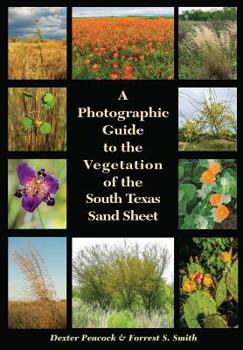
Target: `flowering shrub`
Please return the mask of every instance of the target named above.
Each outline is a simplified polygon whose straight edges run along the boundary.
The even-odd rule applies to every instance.
[[[179,187],[178,191],[179,211],[179,228],[184,229],[212,229],[216,227],[223,227],[222,223],[227,219],[232,228],[236,228],[229,220],[236,215],[237,182],[236,165],[235,160],[220,160],[202,159],[200,160],[180,160],[179,165]]]
[[[192,238],[182,241],[185,246],[181,249],[180,264],[180,274],[181,324],[186,327],[193,328],[222,328],[235,327],[237,324],[238,300],[238,275],[237,240],[233,238]],[[192,251],[196,256],[190,255]]]

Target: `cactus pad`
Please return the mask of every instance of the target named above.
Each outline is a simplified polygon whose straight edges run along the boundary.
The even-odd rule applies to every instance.
[[[219,284],[218,284],[215,297],[216,305],[219,306],[224,302],[227,296],[227,290],[224,276],[219,282]]]
[[[217,309],[216,304],[214,300],[210,295],[210,294],[204,291],[198,291],[194,293],[190,295],[190,296],[187,300],[184,306],[184,316],[187,324],[189,328],[201,328],[201,326],[199,322],[199,317],[202,316],[206,316],[217,313]]]
[[[238,302],[238,260],[236,260],[229,271],[226,276],[226,283],[227,289],[235,301]]]
[[[227,322],[225,320],[222,316],[216,314],[214,315],[210,315],[206,317],[205,318],[203,322],[204,326],[204,328],[228,328]]]

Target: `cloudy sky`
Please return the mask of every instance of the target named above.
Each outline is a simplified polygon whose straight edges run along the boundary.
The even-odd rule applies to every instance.
[[[37,17],[40,22],[40,27],[42,34],[44,38],[53,39],[62,39],[66,37],[66,7],[9,7],[9,37],[30,37],[35,35],[35,26],[34,22]]]
[[[186,11],[196,10],[200,10],[205,11],[216,9],[223,9],[223,7],[179,7],[179,14],[181,14]]]
[[[156,238],[150,237],[148,238],[73,238],[73,244],[72,242],[73,252],[73,260],[77,256],[78,252],[86,247],[90,247],[97,244],[106,244],[109,246],[113,246],[119,244],[123,244],[125,239],[129,243],[133,244],[138,243],[141,249],[147,244],[151,243],[152,244],[160,244],[168,249],[170,256],[170,260],[168,268],[165,272],[164,277],[168,282],[174,282],[174,238]]]
[[[9,237],[9,275],[8,282],[9,300],[28,300],[30,296],[26,293],[27,285],[24,276],[15,262],[13,257],[13,253],[15,250],[24,255],[26,251],[30,246],[36,249],[45,262],[47,268],[57,292],[58,299],[66,299],[66,238],[60,237],[46,237],[42,238],[36,237]]]
[[[202,103],[204,99],[210,97],[210,92],[209,88],[179,88],[179,127],[181,127],[183,123],[183,119],[182,115],[186,117],[187,119],[191,119],[195,114],[196,108],[194,103]],[[213,88],[212,92],[213,91],[216,95],[219,101],[227,103],[231,100],[230,108],[236,119],[237,115],[237,88]]]
[[[126,16],[173,16],[174,12],[173,7],[73,7],[73,17],[93,17]]]

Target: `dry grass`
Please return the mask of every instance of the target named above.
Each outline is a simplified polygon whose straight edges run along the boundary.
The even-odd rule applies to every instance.
[[[66,151],[66,88],[9,88],[8,93],[8,147],[9,151]],[[36,117],[42,114],[43,121],[50,123],[51,127],[51,132],[48,134],[41,134],[38,129],[34,126],[30,129],[26,130],[23,126],[23,119],[25,115]],[[41,98],[46,93],[51,93],[54,97],[54,107],[49,110],[44,110],[41,106]],[[33,98],[25,98],[23,93],[27,93],[33,94]]]
[[[18,301],[9,301],[8,310],[9,310],[8,317],[8,324],[9,328],[14,329],[44,329],[53,328],[53,329],[66,327],[66,301],[60,301],[55,303],[55,308],[58,312],[59,317],[57,322],[55,316],[49,306],[49,303],[42,302]]]
[[[40,43],[26,40],[20,40],[22,41],[9,42],[9,54],[8,75],[9,79],[40,79],[61,80],[66,79],[66,40],[56,41],[46,40]]]
[[[216,79],[221,80],[236,79],[237,57],[237,23],[235,22],[218,23],[190,22],[181,23],[181,32],[179,33],[180,41],[180,78],[185,79]]]
[[[9,302],[9,328],[64,328],[66,323],[65,308],[65,303],[57,302],[56,291],[44,261],[37,251],[33,248],[29,248],[24,255],[15,250],[13,254],[14,259],[23,274],[27,285],[26,289],[27,297],[31,300],[35,300],[28,302]]]

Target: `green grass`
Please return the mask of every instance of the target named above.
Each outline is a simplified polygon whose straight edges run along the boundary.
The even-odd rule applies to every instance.
[[[179,151],[236,151],[237,149],[237,143],[233,141],[217,139],[209,136],[202,136],[199,141],[191,143],[183,141],[179,141]]]

